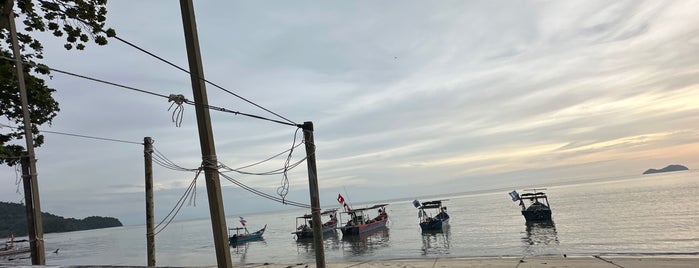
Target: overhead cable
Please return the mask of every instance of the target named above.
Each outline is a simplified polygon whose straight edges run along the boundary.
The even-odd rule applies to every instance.
[[[61,135],[77,137],[84,138],[100,140],[107,141],[125,143],[143,145],[143,142],[136,142],[132,141],[122,140],[107,138],[91,136],[76,134],[67,133],[52,131],[43,130],[39,130],[39,132],[54,134]],[[0,127],[5,127],[12,128],[20,130],[24,130],[22,128],[16,127],[11,126],[0,123]]]
[[[136,45],[124,39],[119,37],[115,34],[111,36],[103,29],[99,29],[100,32],[104,33],[108,36],[116,39],[140,51],[165,63],[177,69],[197,78],[238,98],[254,106],[259,108],[280,118],[291,124],[296,125],[296,123],[268,109],[249,100],[206,79],[202,77],[199,77],[187,70],[183,68]],[[93,25],[80,18],[76,17],[72,14],[61,12],[71,18],[79,21],[87,25]],[[59,12],[62,10],[58,10]]]
[[[169,159],[163,154],[154,146],[153,149],[154,149],[153,154],[153,162],[154,162],[166,168],[178,171],[196,171],[199,169],[195,168],[194,169],[190,168],[185,168],[178,165]]]
[[[202,77],[199,77],[187,70],[144,49],[115,35],[114,38],[134,48],[167,64],[172,66],[177,69],[182,71],[217,88],[234,96],[252,105],[259,108],[280,118],[285,120],[285,121],[294,125],[298,125],[296,123],[270,110],[247,99],[206,79]]]
[[[183,112],[181,104],[184,103],[195,106],[200,106],[207,109],[239,115],[272,122],[297,127],[301,126],[296,124],[268,118],[262,116],[245,113],[211,105],[203,105],[187,99],[182,95],[172,94],[168,96],[161,94],[144,90],[129,86],[119,84],[112,82],[77,74],[59,69],[52,68],[42,64],[38,65],[30,62],[23,62],[24,64],[49,70],[64,74],[114,86],[147,94],[168,99],[168,101],[178,105],[173,112],[173,122],[175,122],[177,126],[180,126]],[[10,61],[15,61],[15,59],[2,56],[0,58]],[[171,106],[168,110],[173,107]]]
[[[262,192],[246,185],[242,183],[223,173],[219,172],[220,175],[241,188],[259,196],[282,204],[294,206],[302,208],[310,208],[311,206],[307,204],[302,203],[283,199],[279,197]]]
[[[225,170],[224,172],[236,172],[241,174],[254,175],[269,175],[272,173],[276,173],[276,171],[280,171],[284,168],[268,172],[260,173],[256,173],[241,171],[245,169],[262,164],[280,156],[286,153],[291,151],[295,148],[303,144],[304,143],[300,143],[293,146],[293,147],[275,155],[263,160],[237,168],[231,168],[223,163],[219,162],[220,167]],[[300,161],[300,162],[304,162],[305,158]]]
[[[172,209],[163,219],[163,220],[154,227],[155,231],[155,235],[159,234],[162,231],[172,222],[177,215],[184,204],[188,197],[190,197],[190,204],[192,199],[196,194],[196,183],[197,179],[201,172],[201,169],[199,169],[194,178],[188,187]]]

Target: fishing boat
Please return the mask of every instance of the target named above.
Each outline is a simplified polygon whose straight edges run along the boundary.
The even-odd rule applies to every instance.
[[[267,226],[266,223],[263,228],[257,231],[253,232],[249,232],[246,226],[246,220],[242,217],[240,217],[240,221],[243,227],[239,227],[229,228],[229,245],[235,245],[240,244],[252,241],[262,240],[265,231]],[[232,234],[234,230],[236,234]]]
[[[353,235],[358,235],[378,228],[385,227],[388,220],[388,215],[385,210],[385,206],[389,204],[379,204],[371,207],[355,209],[349,209],[342,213],[346,213],[349,217],[349,219],[345,225],[340,228],[344,236]],[[378,215],[370,219],[368,211],[373,210],[378,208]]]
[[[29,253],[31,250],[29,246],[23,246],[17,245],[17,243],[28,242],[30,242],[29,241],[25,239],[17,240],[14,239],[14,236],[10,236],[5,243],[4,247],[0,247],[0,257],[10,257],[16,255],[25,253]]]
[[[239,227],[229,228],[230,231],[235,230],[237,234],[229,235],[229,243],[232,245],[239,244],[247,242],[261,240],[266,229],[267,225],[266,225],[261,229],[251,233],[247,231],[247,228]]]
[[[543,222],[552,221],[552,213],[546,193],[539,191],[547,189],[524,189],[529,193],[524,193],[520,195],[515,191],[510,192],[513,201],[518,201],[521,208],[521,212],[527,223],[534,222]]]
[[[418,215],[419,221],[419,225],[423,231],[441,230],[444,225],[448,224],[450,218],[447,212],[447,207],[442,206],[442,202],[447,200],[440,200],[428,201],[420,203],[418,200],[413,201],[414,206],[419,209]],[[434,216],[428,212],[432,210],[438,213]]]
[[[312,214],[306,214],[296,218],[296,231],[291,233],[298,239],[304,239],[313,238],[312,219]],[[322,224],[322,231],[324,235],[335,231],[338,223],[337,216],[337,209],[329,209],[322,212],[320,216],[328,215],[330,219],[326,222]]]

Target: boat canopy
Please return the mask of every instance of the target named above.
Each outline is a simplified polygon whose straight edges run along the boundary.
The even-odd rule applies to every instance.
[[[364,208],[352,209],[351,211],[345,212],[348,213],[357,212],[359,211],[370,210],[387,206],[389,204],[379,204],[371,207]]]
[[[542,198],[546,199],[547,197],[545,193],[541,192],[537,192],[533,193],[525,193],[520,195],[521,200],[522,199],[526,199],[530,200]]]
[[[339,209],[328,209],[324,211],[319,215],[327,215],[337,213],[335,212]],[[299,219],[303,218],[304,219],[308,219],[312,218],[312,214],[305,214],[305,215],[297,217]]]
[[[430,201],[422,202],[422,205],[419,207],[422,209],[429,209],[440,208],[441,206],[442,201],[448,201],[446,200],[433,200],[435,201]]]

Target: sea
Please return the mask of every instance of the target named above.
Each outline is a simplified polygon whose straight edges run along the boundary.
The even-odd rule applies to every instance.
[[[508,194],[510,190],[495,190],[436,197],[432,199],[447,199],[444,203],[451,217],[449,225],[440,232],[422,233],[418,225],[418,211],[409,199],[390,202],[387,208],[390,220],[387,227],[358,237],[345,237],[339,232],[324,237],[325,262],[360,262],[374,260],[421,258],[559,256],[619,255],[624,256],[665,256],[699,258],[699,171],[684,171],[610,179],[604,179],[545,186],[552,211],[553,225],[526,225],[517,202],[512,201]],[[126,265],[147,266],[145,226],[141,225],[74,232],[45,234],[46,265]],[[295,218],[309,212],[302,210],[291,210],[282,212],[246,215],[247,226],[252,232],[268,224],[263,240],[228,248],[234,264],[250,263],[315,264],[315,250],[312,241],[297,241],[291,233],[295,230]],[[156,236],[156,265],[161,266],[216,266],[216,260],[210,219],[174,222]],[[27,255],[0,259],[0,264],[24,265],[32,263]],[[238,214],[227,217],[229,228],[238,224]]]

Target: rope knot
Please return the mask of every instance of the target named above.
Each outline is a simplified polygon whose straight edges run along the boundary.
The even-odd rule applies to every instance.
[[[174,102],[174,104],[181,105],[186,101],[186,99],[184,95],[180,94],[170,94],[168,98],[168,102]]]

